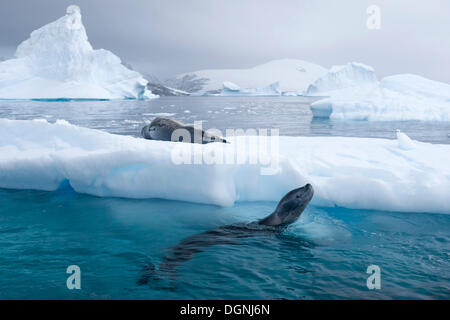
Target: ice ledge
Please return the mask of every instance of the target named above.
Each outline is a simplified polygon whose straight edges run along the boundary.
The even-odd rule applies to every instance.
[[[348,208],[416,212],[450,213],[450,145],[429,144],[411,140],[404,133],[398,132],[395,140],[382,139],[329,137],[279,137],[279,160],[272,175],[260,175],[263,165],[246,163],[240,164],[220,164],[203,162],[199,164],[175,164],[172,157],[173,150],[182,151],[191,150],[194,157],[215,154],[229,155],[238,144],[236,138],[229,144],[196,145],[148,140],[111,134],[101,131],[74,126],[64,121],[49,124],[46,120],[34,121],[24,121],[0,119],[0,188],[55,190],[66,180],[76,192],[105,197],[159,198],[229,206],[238,201],[277,201],[289,190],[307,183],[312,183],[316,191],[313,204],[324,206],[339,206]],[[245,149],[250,155],[260,150],[252,148],[262,143],[261,138],[249,137],[244,139],[248,145]]]

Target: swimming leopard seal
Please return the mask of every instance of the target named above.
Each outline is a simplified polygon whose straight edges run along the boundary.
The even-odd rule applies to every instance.
[[[175,276],[176,267],[185,262],[190,260],[198,253],[205,251],[206,248],[216,245],[234,245],[239,244],[239,240],[258,235],[269,235],[278,234],[284,231],[287,226],[293,223],[298,219],[313,197],[314,191],[312,185],[308,184],[302,187],[292,190],[281,199],[276,208],[271,214],[260,220],[249,223],[242,223],[223,226],[194,235],[186,238],[170,249],[167,255],[163,257],[158,269],[152,264],[146,265],[143,270],[142,275],[137,283],[140,285],[147,284],[151,279],[155,280],[159,280],[158,274],[165,274],[171,276]]]

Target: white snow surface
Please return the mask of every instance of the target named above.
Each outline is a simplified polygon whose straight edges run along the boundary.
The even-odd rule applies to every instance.
[[[282,59],[278,60],[273,60],[264,64],[247,69],[210,69],[191,72],[178,75],[175,78],[180,79],[187,75],[193,75],[194,79],[207,79],[206,84],[196,93],[199,94],[216,91],[220,91],[224,82],[228,81],[237,84],[243,88],[264,88],[274,83],[279,82],[281,91],[286,91],[303,92],[308,86],[308,85],[327,72],[325,68],[309,62],[295,59]]]
[[[418,212],[450,213],[450,146],[414,141],[399,131],[395,140],[383,139],[336,137],[279,137],[279,163],[273,175],[261,175],[261,164],[206,164],[175,164],[172,160],[173,150],[192,150],[196,156],[213,152],[228,154],[234,150],[239,137],[232,138],[230,144],[214,144],[200,145],[146,140],[128,136],[114,135],[102,131],[75,126],[65,121],[49,123],[45,120],[14,120],[0,119],[0,188],[55,190],[68,183],[77,192],[103,197],[160,198],[228,206],[237,201],[279,200],[289,190],[311,182],[316,192],[312,204],[324,206],[339,206],[347,208]],[[252,146],[263,138],[247,137],[247,142]],[[251,148],[243,148],[251,155],[255,151]]]
[[[94,50],[89,42],[82,20],[80,10],[77,6],[69,6],[65,16],[32,32],[29,39],[22,42],[17,48],[14,59],[7,60],[0,63],[0,99],[134,99],[155,98],[156,96],[146,89],[147,81],[138,72],[127,69],[121,62],[120,58],[109,51],[102,49]]]
[[[341,67],[333,67],[329,73],[318,80],[308,88],[308,95],[327,97],[312,103],[310,107],[315,117],[321,117],[345,120],[392,121],[412,120],[433,121],[450,121],[450,85],[427,79],[417,75],[409,74],[402,74],[385,77],[379,83],[376,79],[375,72],[369,67],[362,68],[354,63]]]

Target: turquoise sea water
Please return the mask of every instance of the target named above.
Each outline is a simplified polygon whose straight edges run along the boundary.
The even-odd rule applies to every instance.
[[[173,246],[186,237],[227,224],[252,221],[265,216],[275,208],[276,202],[239,203],[229,208],[155,199],[139,200],[94,197],[75,193],[69,186],[54,192],[0,189],[0,299],[51,299],[55,298],[68,299],[242,299],[246,298],[265,299],[367,299],[450,299],[450,215],[428,213],[404,213],[326,208],[309,206],[298,221],[281,234],[261,234],[241,239],[238,243],[212,246],[179,266],[173,277],[161,277],[142,285],[137,284],[150,265],[157,265]],[[45,118],[49,120],[65,119],[75,124],[121,134],[138,135],[142,125],[162,112],[183,121],[205,120],[204,127],[231,128],[255,128],[278,127],[283,135],[337,135],[394,138],[397,127],[415,139],[437,143],[449,143],[450,124],[441,123],[404,122],[400,123],[337,122],[312,120],[304,98],[192,98],[164,98],[152,101],[102,101],[54,102],[0,101],[0,117],[12,119]],[[368,265],[378,265],[381,269],[381,290],[369,290],[366,285]],[[68,265],[78,265],[81,270],[81,290],[67,290]]]

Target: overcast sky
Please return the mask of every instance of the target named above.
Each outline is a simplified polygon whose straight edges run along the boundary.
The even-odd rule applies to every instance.
[[[415,1],[411,0],[345,0],[341,1],[327,0],[126,0],[80,0],[76,1],[56,0],[0,0],[0,56],[11,57],[17,45],[28,36],[31,31],[64,15],[66,7],[72,3],[80,6],[83,19],[90,41],[94,48],[104,48],[110,50],[142,72],[156,75],[163,78],[179,73],[208,68],[248,68],[276,58],[296,58],[316,63],[326,67],[351,61],[363,62],[374,67],[379,77],[397,73],[414,73],[433,79],[450,83],[450,0]],[[366,25],[367,17],[366,8],[372,4],[378,5],[381,10],[381,30],[369,30]]]

